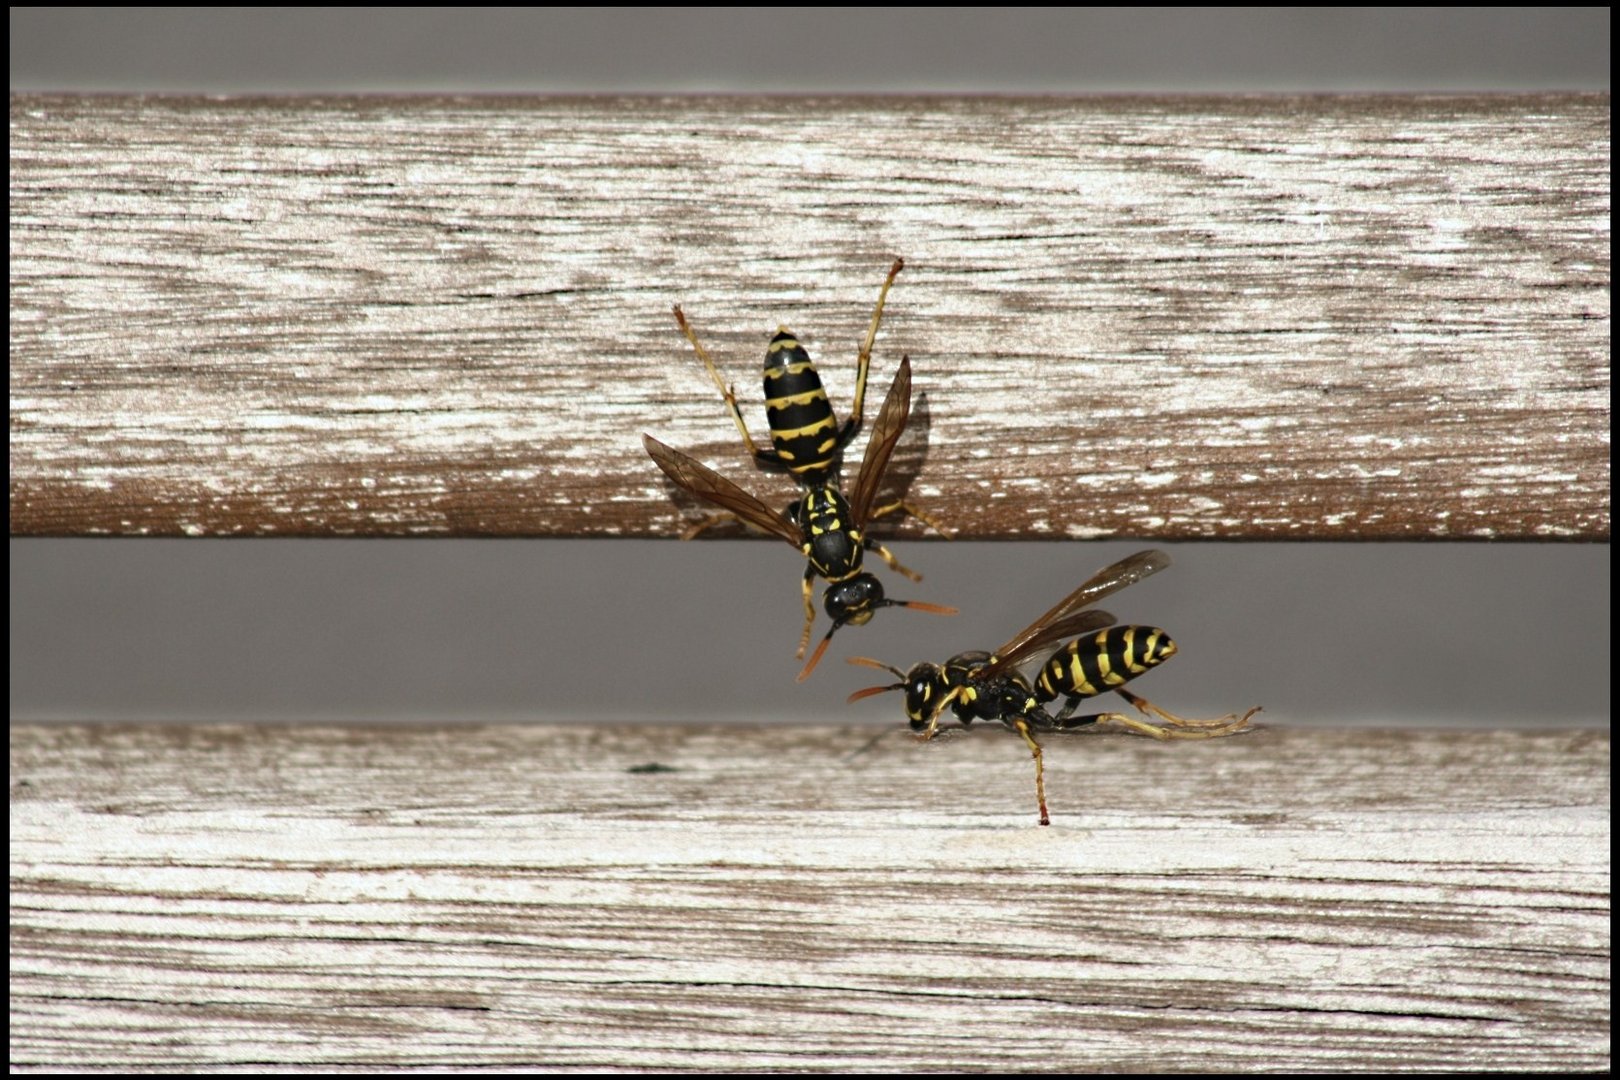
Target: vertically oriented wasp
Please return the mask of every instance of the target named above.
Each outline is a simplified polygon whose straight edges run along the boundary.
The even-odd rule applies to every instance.
[[[1165,631],[1149,626],[1117,626],[1115,617],[1090,605],[1169,566],[1169,557],[1162,551],[1146,549],[1106,567],[992,653],[973,651],[954,655],[941,666],[921,662],[906,672],[866,657],[851,657],[849,662],[892,672],[900,682],[857,691],[848,697],[849,702],[892,690],[904,690],[906,714],[913,730],[928,740],[936,735],[941,714],[949,707],[964,727],[976,719],[999,721],[1022,736],[1034,757],[1040,825],[1050,824],[1045,796],[1042,748],[1033,733],[1070,731],[1101,722],[1116,723],[1135,733],[1159,739],[1213,738],[1240,732],[1259,708],[1210,720],[1184,719],[1163,710],[1123,688],[1124,684],[1170,658],[1178,649]],[[1114,690],[1145,715],[1160,718],[1170,726],[1160,726],[1115,713],[1072,716],[1080,700]],[[1033,685],[1017,670],[1043,648],[1070,636],[1076,638],[1053,652],[1043,663]],[[1060,713],[1049,714],[1044,706],[1061,696],[1067,699]]]
[[[957,609],[919,602],[886,600],[881,582],[862,569],[864,550],[873,550],[894,570],[916,582],[921,576],[901,565],[887,548],[864,532],[869,521],[901,510],[934,524],[899,498],[878,508],[873,505],[889,460],[909,418],[911,390],[910,359],[903,358],[874,427],[850,500],[838,488],[838,469],[843,448],[861,426],[870,355],[888,291],[904,262],[896,259],[886,279],[859,357],[855,399],[851,416],[840,429],[812,360],[790,331],[780,327],[766,351],[764,383],[774,446],[761,451],[749,434],[734,397],[677,305],[676,319],[718,386],[751,456],[760,467],[791,472],[806,490],[781,514],[690,457],[646,435],[643,444],[663,472],[678,486],[723,509],[686,533],[688,538],[717,522],[731,517],[784,539],[800,549],[809,562],[802,582],[805,622],[796,656],[804,657],[814,620],[813,581],[818,575],[828,581],[823,606],[834,623],[799,675],[800,682],[814,669],[839,626],[865,624],[880,606],[901,606],[941,614],[954,614]]]

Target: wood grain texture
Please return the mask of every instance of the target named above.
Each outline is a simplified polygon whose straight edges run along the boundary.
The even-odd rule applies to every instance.
[[[678,1069],[1606,1069],[1610,1058],[1610,744],[1607,733],[1305,731],[1274,728],[1215,742],[1170,744],[1097,733],[1047,740],[1053,827],[1035,827],[1029,759],[1013,735],[981,730],[921,747],[898,732],[862,750],[873,729],[586,727],[297,728],[208,725],[183,727],[24,726],[11,729],[11,1061],[13,1067],[609,1067]]]
[[[357,98],[242,100],[12,96],[10,148],[11,530],[20,534],[669,536],[691,517],[640,450],[646,430],[785,504],[787,481],[756,476],[668,311],[681,301],[763,429],[756,380],[766,338],[780,322],[794,327],[820,362],[838,410],[849,408],[854,355],[888,261],[906,257],[874,358],[878,397],[902,353],[912,356],[922,414],[898,463],[915,496],[964,537],[1605,538],[1609,537],[1610,157],[1609,96],[1137,98]]]

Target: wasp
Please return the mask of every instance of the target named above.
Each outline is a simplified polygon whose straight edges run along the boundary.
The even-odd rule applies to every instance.
[[[1123,688],[1124,684],[1171,658],[1178,648],[1165,631],[1149,626],[1120,626],[1114,616],[1090,605],[1169,566],[1169,556],[1160,550],[1143,550],[1097,572],[1064,599],[993,652],[960,652],[941,665],[919,663],[906,672],[866,657],[851,657],[848,662],[891,672],[900,682],[859,690],[849,696],[849,703],[890,690],[904,690],[905,709],[911,728],[927,740],[935,737],[943,711],[950,708],[964,728],[976,720],[998,721],[1024,738],[1034,757],[1040,825],[1050,824],[1045,794],[1042,749],[1035,732],[1065,732],[1103,722],[1117,723],[1131,732],[1163,740],[1219,737],[1242,731],[1259,708],[1210,720],[1187,719],[1171,714]],[[1073,716],[1080,701],[1113,690],[1143,714],[1166,722],[1163,727],[1114,712]],[[1050,654],[1032,683],[1018,671],[1043,648],[1069,637],[1075,638]],[[1061,696],[1067,701],[1055,716],[1045,707]]]
[[[660,468],[675,484],[722,509],[685,533],[687,540],[717,523],[734,519],[781,537],[799,548],[809,561],[801,587],[806,618],[795,657],[804,658],[814,623],[813,584],[817,575],[829,581],[823,605],[834,624],[797,678],[802,682],[818,664],[833,634],[844,624],[864,625],[881,606],[903,606],[938,614],[956,614],[953,608],[919,602],[886,600],[881,582],[861,569],[865,549],[877,553],[890,568],[916,582],[922,579],[864,531],[868,521],[899,511],[908,512],[945,535],[944,530],[910,504],[898,499],[876,509],[872,505],[890,457],[909,419],[911,378],[908,358],[903,358],[869,441],[851,499],[846,500],[839,488],[839,467],[843,450],[862,426],[870,357],[888,293],[904,262],[896,258],[884,282],[859,354],[855,394],[850,416],[840,428],[812,359],[792,332],[780,326],[768,345],[764,365],[764,390],[773,446],[760,449],[748,431],[734,395],[678,306],[673,309],[677,322],[721,393],[750,457],[764,470],[790,472],[805,492],[781,514],[693,459],[646,435],[643,444]]]
[[[797,678],[803,682],[816,667],[836,630],[847,624],[864,625],[881,607],[900,606],[937,614],[955,614],[957,609],[924,602],[887,599],[880,581],[862,568],[864,550],[873,550],[892,567],[904,571],[886,548],[864,532],[867,524],[874,516],[873,505],[881,477],[908,418],[910,397],[910,359],[903,358],[875,425],[851,497],[847,500],[832,481],[811,487],[782,514],[697,461],[645,434],[643,444],[659,468],[678,486],[748,523],[795,546],[809,560],[803,578],[806,624],[797,656],[804,656],[814,618],[813,582],[817,575],[829,581],[822,603],[833,624]]]

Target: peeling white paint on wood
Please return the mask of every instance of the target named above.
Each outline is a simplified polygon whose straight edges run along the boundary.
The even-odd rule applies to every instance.
[[[10,112],[11,524],[14,533],[672,536],[684,521],[638,442],[647,430],[783,503],[789,486],[754,474],[715,395],[668,314],[681,301],[764,431],[755,379],[769,332],[789,324],[817,357],[839,411],[848,409],[854,355],[888,260],[905,256],[873,361],[877,401],[902,353],[912,357],[924,420],[897,465],[932,490],[929,506],[962,537],[1066,536],[1392,538],[1609,536],[1610,154],[1608,95],[1183,98],[397,98],[191,99],[13,96]]]
[[[1015,736],[987,730],[922,746],[897,732],[862,751],[873,728],[481,727],[14,726],[11,737],[11,1062],[13,1067],[596,1067],[738,1069],[1606,1069],[1610,1056],[1609,739],[1607,733],[1305,731],[1273,728],[1216,742],[1168,744],[1096,733],[1047,740],[1051,829],[1035,826],[1030,761]]]

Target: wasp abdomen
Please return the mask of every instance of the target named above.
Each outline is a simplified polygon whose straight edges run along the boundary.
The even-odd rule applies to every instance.
[[[1034,685],[1043,703],[1061,696],[1091,697],[1119,687],[1168,659],[1176,652],[1176,645],[1163,629],[1144,626],[1113,626],[1074,641],[1054,652],[1041,667]]]
[[[802,477],[817,476],[831,470],[839,444],[838,424],[820,378],[807,352],[791,332],[782,327],[768,345],[764,368],[764,393],[774,449],[791,472]]]

